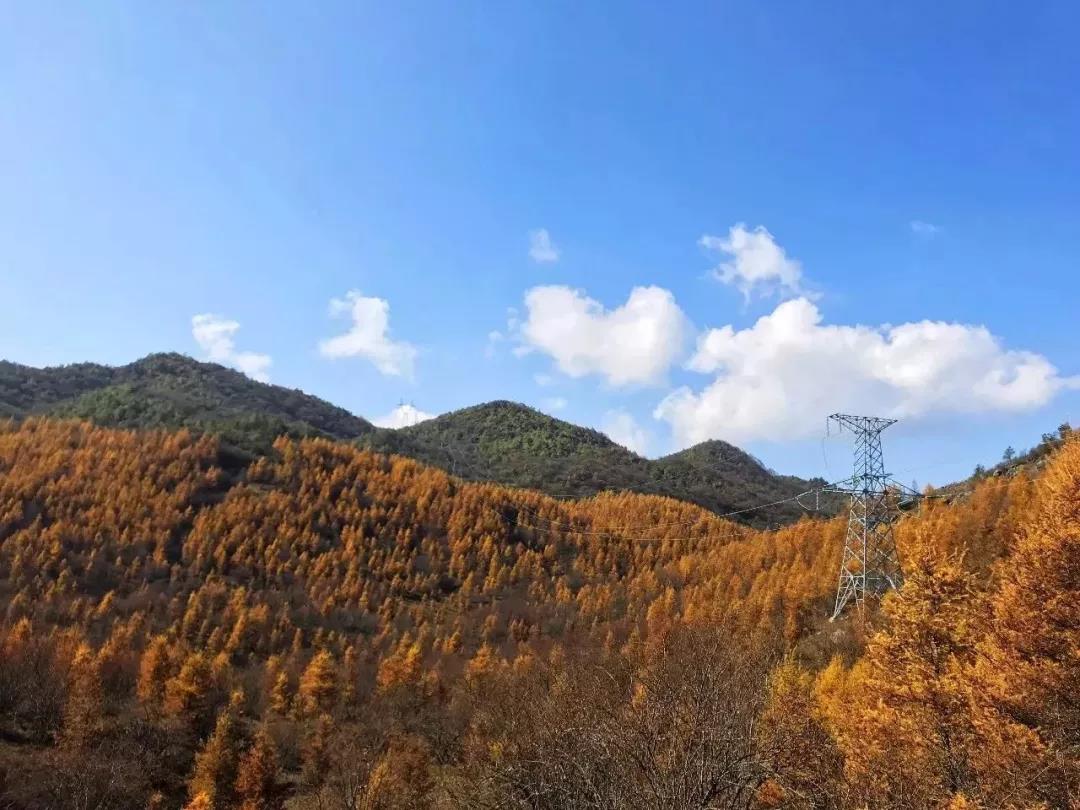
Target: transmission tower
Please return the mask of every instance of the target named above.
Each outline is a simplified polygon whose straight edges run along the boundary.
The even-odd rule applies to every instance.
[[[854,456],[854,473],[851,478],[826,486],[826,491],[850,494],[849,518],[834,610],[832,619],[836,618],[852,599],[859,606],[867,595],[880,595],[890,588],[899,588],[902,582],[902,574],[895,543],[893,524],[900,513],[890,485],[890,479],[884,468],[881,433],[897,420],[842,414],[829,415],[829,424],[836,423],[841,430],[848,428],[855,435]]]

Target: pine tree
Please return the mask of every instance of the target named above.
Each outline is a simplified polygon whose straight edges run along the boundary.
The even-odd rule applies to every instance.
[[[282,804],[279,783],[279,769],[276,748],[273,740],[265,728],[260,728],[252,745],[241,760],[238,767],[235,792],[240,800],[240,810],[278,810]]]
[[[1001,584],[993,598],[991,627],[972,672],[977,719],[983,740],[978,752],[978,768],[993,801],[1005,795],[1012,801],[1042,801],[1057,807],[1080,795],[1080,441],[1069,440],[1043,474],[1044,499],[1036,517],[1023,530],[1012,555],[1003,562]]]
[[[394,808],[417,810],[430,806],[430,796],[434,785],[431,773],[430,753],[422,741],[411,737],[396,740],[393,744],[374,765],[368,783],[365,799],[368,806],[380,810]]]
[[[896,796],[918,806],[932,806],[972,787],[974,780],[970,760],[974,739],[964,667],[971,662],[980,627],[973,575],[964,570],[957,557],[939,558],[924,537],[921,546],[910,553],[903,590],[887,599],[884,609],[888,627],[871,638],[865,656],[855,667],[847,684],[848,694],[842,713],[830,719],[837,727],[840,746],[846,758],[846,774],[855,798],[871,806],[889,807]]]
[[[163,636],[155,636],[141,657],[136,688],[138,698],[143,705],[153,711],[160,711],[164,703],[165,687],[171,665],[168,640]]]
[[[763,794],[771,804],[759,794],[758,800],[768,806],[799,808],[826,808],[839,806],[843,759],[827,727],[815,700],[813,676],[789,657],[771,673],[766,704],[762,712],[758,734],[760,750],[768,762],[772,778],[771,787]]]
[[[202,652],[194,652],[187,657],[179,673],[165,684],[165,710],[167,714],[191,729],[197,739],[204,737],[213,726],[215,709],[217,704],[217,685],[211,660]]]
[[[216,810],[215,806],[211,798],[205,793],[200,793],[195,796],[185,805],[184,810]]]
[[[314,656],[302,675],[298,692],[298,700],[304,716],[310,717],[332,712],[337,698],[338,689],[336,668],[333,656],[327,650],[322,650]]]
[[[484,644],[479,649],[476,654],[469,662],[466,668],[466,679],[474,684],[479,683],[498,670],[500,660],[496,655],[494,650],[488,645]]]
[[[309,731],[302,750],[302,767],[301,778],[303,783],[310,788],[316,789],[322,785],[331,767],[333,746],[334,726],[333,719],[328,715],[323,714],[317,718]]]
[[[292,702],[292,695],[291,682],[287,672],[281,670],[276,677],[270,695],[270,701],[269,705],[272,712],[282,717],[286,716],[289,712]]]
[[[93,650],[86,644],[80,644],[72,662],[69,680],[68,694],[64,714],[63,741],[78,750],[93,743],[103,728],[104,720],[104,695],[99,660]]]
[[[194,770],[189,785],[189,796],[194,800],[204,795],[214,809],[232,807],[242,744],[239,711],[242,700],[241,693],[234,693],[230,702],[219,714],[212,734],[196,757]]]
[[[398,645],[393,652],[380,663],[376,678],[377,685],[381,691],[387,691],[399,686],[414,684],[419,682],[422,672],[422,665],[423,655],[419,643],[411,642],[406,636]]]

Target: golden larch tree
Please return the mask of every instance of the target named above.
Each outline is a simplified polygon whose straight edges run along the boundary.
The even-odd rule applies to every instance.
[[[1073,438],[1061,449],[1042,476],[1042,501],[1034,518],[1021,531],[1012,554],[1001,563],[1001,583],[992,601],[992,622],[972,675],[979,727],[984,739],[979,751],[978,767],[994,801],[1041,801],[1055,807],[1080,800],[1080,528],[1080,438]]]
[[[332,712],[335,706],[338,694],[338,674],[333,655],[328,650],[321,650],[312,658],[301,677],[297,696],[300,708],[304,716],[310,717]]]

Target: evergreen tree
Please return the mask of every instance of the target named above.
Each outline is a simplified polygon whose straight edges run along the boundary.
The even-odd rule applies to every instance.
[[[333,656],[329,651],[323,650],[316,653],[303,673],[298,690],[298,699],[303,715],[310,717],[332,712],[336,702],[338,691],[338,677]]]
[[[333,719],[327,715],[320,715],[309,729],[302,751],[302,782],[310,788],[316,789],[323,784],[330,770],[333,757],[333,746],[334,726]]]
[[[178,674],[166,683],[165,692],[165,710],[167,714],[191,729],[196,739],[201,739],[213,728],[214,716],[218,701],[217,688],[212,661],[203,652],[193,652],[187,657]]]
[[[1080,441],[1069,441],[1043,475],[1044,500],[1035,519],[1023,530],[1013,553],[1001,566],[1001,583],[992,602],[993,619],[973,672],[978,722],[985,742],[979,749],[979,769],[993,796],[1063,806],[1080,795]]]
[[[168,640],[163,636],[155,636],[141,656],[137,684],[137,696],[144,706],[153,711],[160,711],[164,705],[165,687],[171,665]]]
[[[277,810],[282,806],[277,753],[274,742],[265,728],[260,728],[252,745],[239,763],[235,791],[240,801],[240,810]]]
[[[197,755],[193,772],[189,785],[189,795],[193,801],[204,796],[214,810],[230,808],[234,800],[238,768],[243,744],[239,713],[242,696],[235,692],[230,702],[219,715],[213,732]]]
[[[843,759],[827,728],[814,696],[814,679],[811,673],[801,668],[792,658],[788,658],[771,672],[767,700],[760,721],[758,739],[762,753],[768,762],[772,781],[771,788],[757,799],[767,806],[798,808],[831,808],[840,806]]]
[[[970,759],[974,740],[964,668],[971,662],[980,630],[974,575],[965,570],[956,556],[940,558],[925,538],[909,557],[903,589],[886,600],[884,611],[888,627],[871,638],[865,656],[856,666],[847,685],[848,695],[838,716],[829,718],[838,731],[840,747],[846,759],[846,779],[856,801],[875,807],[935,806],[974,786]]]
[[[68,695],[64,713],[63,742],[77,749],[91,745],[102,731],[104,723],[104,698],[99,658],[88,645],[81,643],[72,662],[69,680]]]

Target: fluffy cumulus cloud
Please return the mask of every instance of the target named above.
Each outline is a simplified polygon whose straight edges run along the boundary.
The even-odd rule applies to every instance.
[[[559,248],[554,244],[548,231],[544,227],[530,232],[530,245],[529,254],[533,261],[540,264],[557,262],[560,257]]]
[[[802,264],[797,260],[790,258],[766,228],[759,226],[751,230],[741,222],[730,228],[726,236],[703,235],[698,242],[703,248],[722,255],[725,259],[712,271],[713,277],[723,283],[735,286],[748,298],[754,293],[794,295],[802,293]]]
[[[525,298],[526,316],[517,328],[517,336],[521,342],[517,353],[540,351],[553,358],[559,370],[573,378],[594,374],[602,376],[612,385],[653,384],[662,382],[669,368],[678,358],[690,328],[686,318],[669,291],[655,286],[634,288],[623,305],[609,311],[580,291],[564,286],[539,286],[528,291]]]
[[[379,427],[395,429],[411,426],[433,418],[435,415],[422,411],[410,403],[403,403],[384,416],[373,420],[373,424]]]
[[[235,345],[235,335],[240,327],[240,323],[209,313],[192,316],[192,336],[209,360],[236,368],[253,379],[263,382],[269,382],[268,370],[273,361],[269,355],[250,352],[237,351]]]
[[[822,417],[836,410],[915,419],[932,414],[1028,410],[1043,405],[1064,387],[1078,387],[1079,379],[1062,377],[1043,355],[1007,349],[983,326],[927,321],[880,327],[823,324],[817,305],[804,297],[783,302],[773,312],[742,331],[728,326],[703,333],[688,368],[718,376],[700,392],[684,387],[669,394],[655,410],[654,416],[669,423],[681,447],[714,437],[736,441],[794,439],[808,437],[820,429]]]
[[[390,313],[389,303],[385,299],[364,296],[359,291],[349,291],[343,299],[332,299],[330,307],[331,316],[348,316],[351,320],[351,326],[345,333],[320,342],[319,350],[322,355],[331,358],[359,357],[369,360],[383,375],[413,377],[417,349],[408,342],[393,340],[390,335],[389,317]]]
[[[632,415],[621,409],[608,411],[605,415],[601,427],[602,432],[615,442],[632,451],[643,456],[647,453],[650,443],[650,435],[643,427],[638,424]]]

